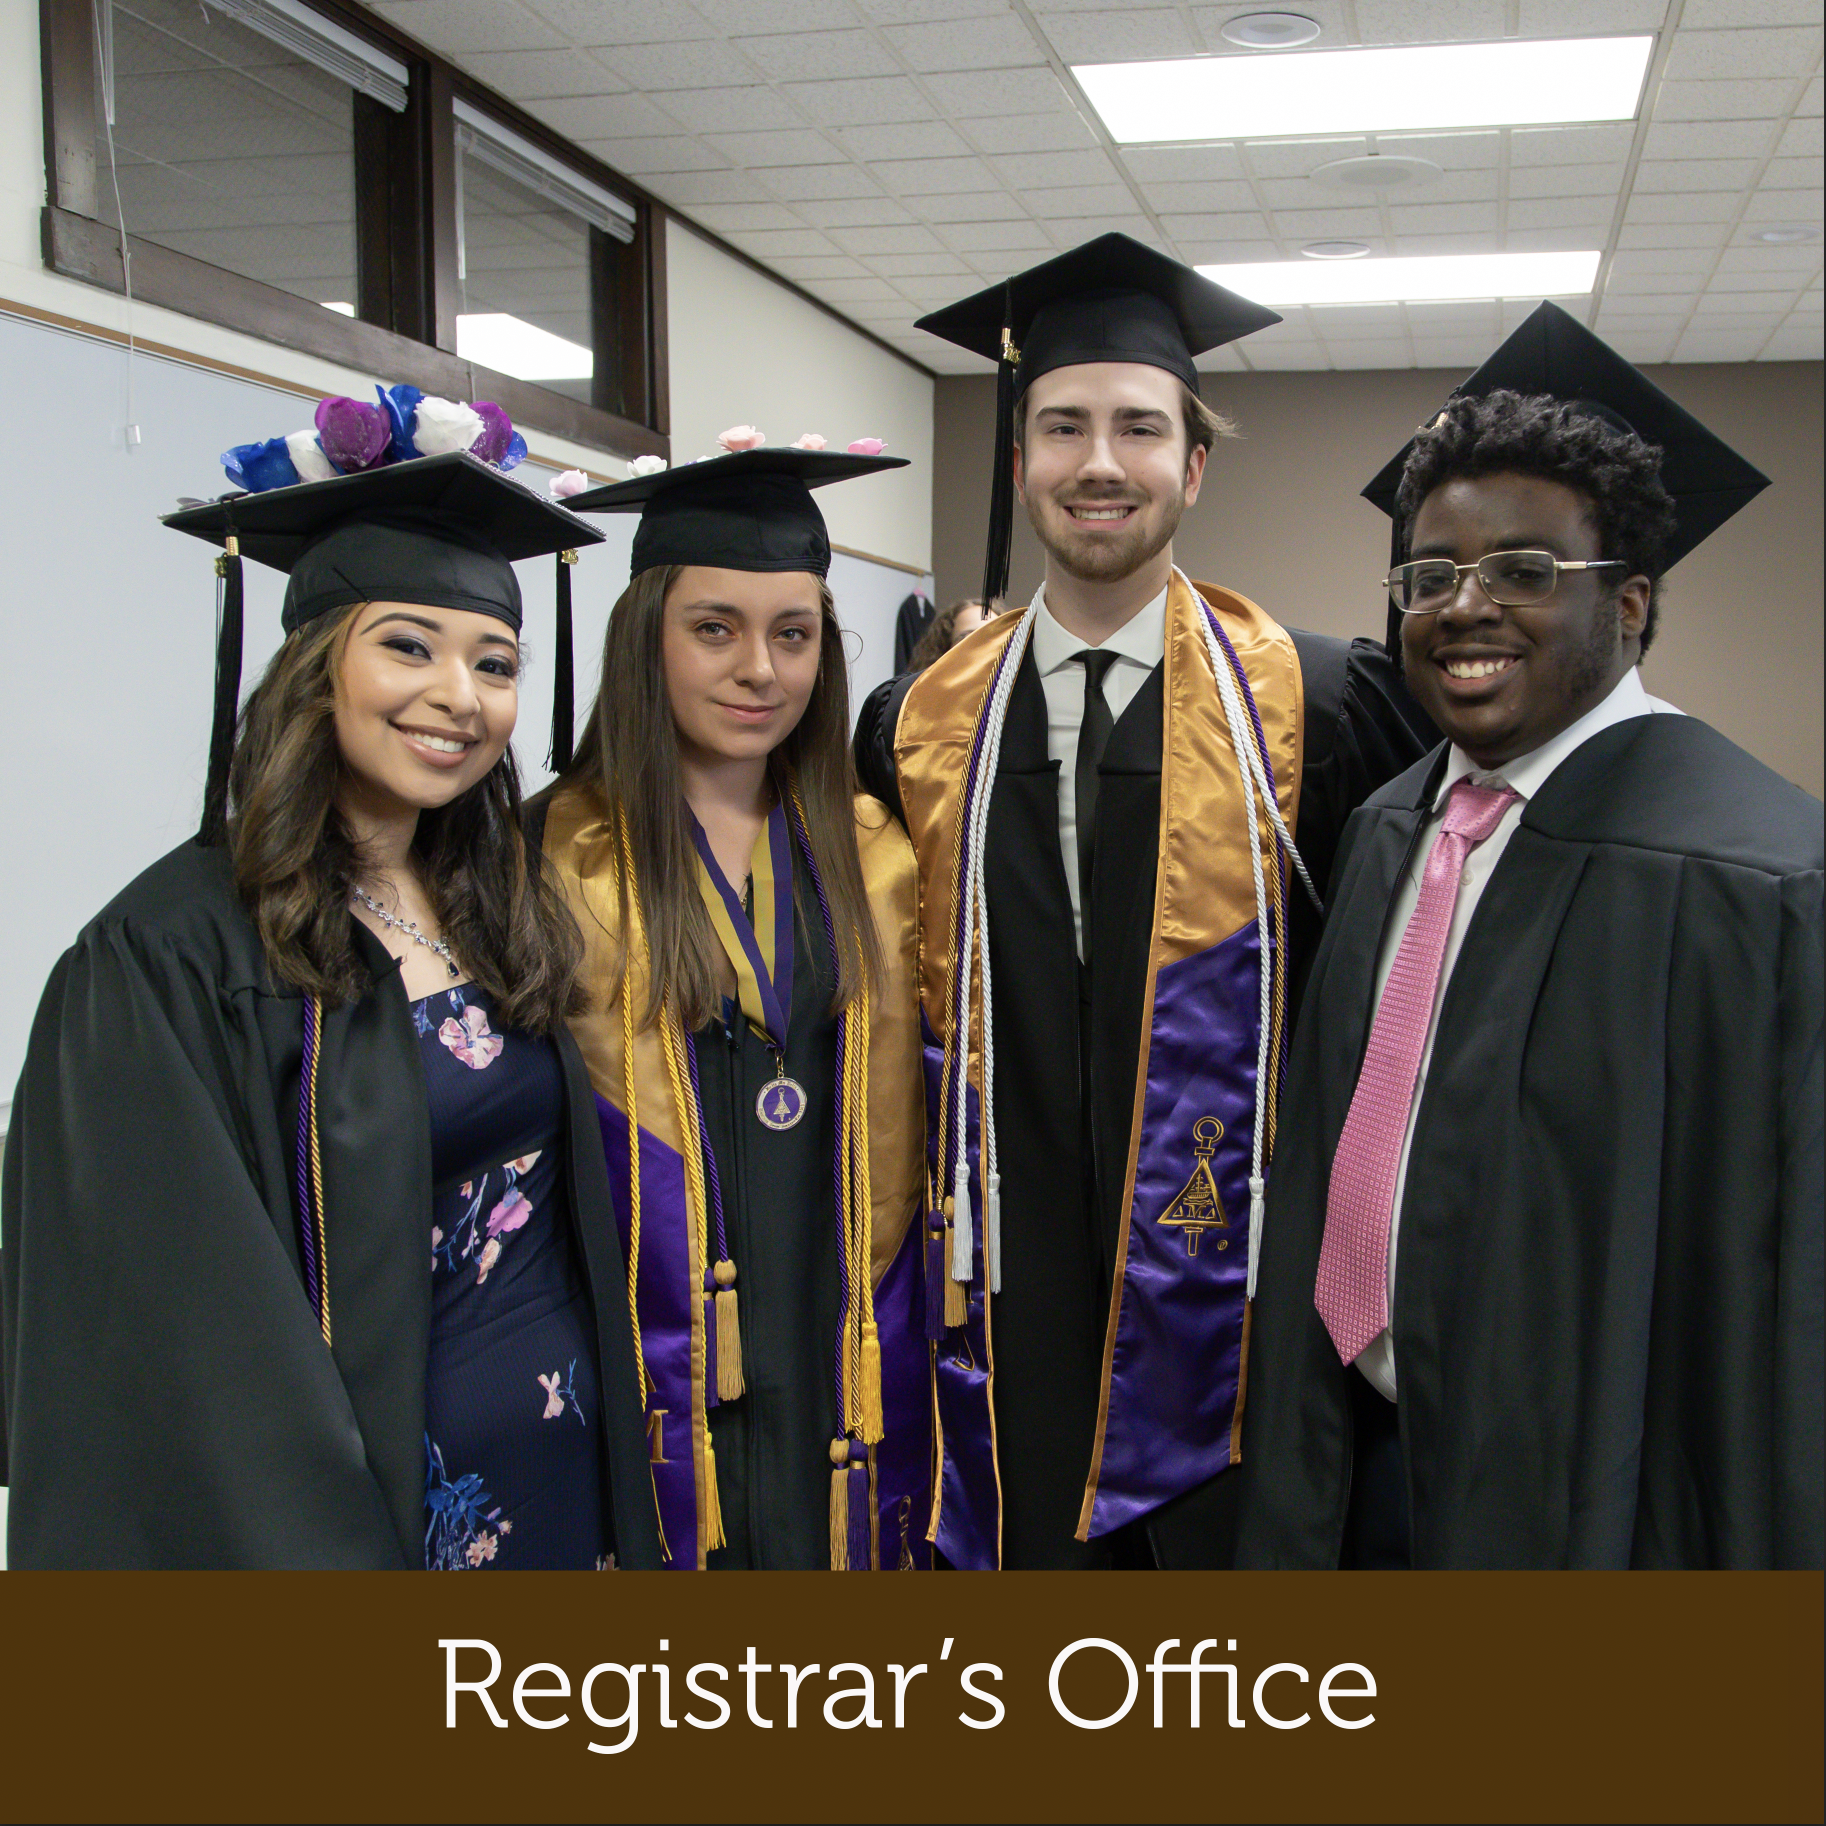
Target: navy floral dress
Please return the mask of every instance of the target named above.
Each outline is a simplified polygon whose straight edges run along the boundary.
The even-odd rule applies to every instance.
[[[426,1567],[433,1570],[497,1568],[597,1569],[604,1563],[606,1533],[599,1460],[597,1347],[590,1298],[573,1239],[566,1174],[565,1094],[560,1061],[552,1041],[516,1030],[496,1031],[485,992],[467,983],[413,1004],[430,1107],[433,1166],[433,1310],[426,1384]]]

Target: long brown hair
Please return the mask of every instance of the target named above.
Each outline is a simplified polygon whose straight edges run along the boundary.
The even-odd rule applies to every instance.
[[[698,889],[695,852],[679,766],[678,737],[663,669],[664,602],[682,567],[656,566],[633,578],[609,616],[599,691],[572,764],[557,785],[588,787],[605,806],[612,829],[624,817],[634,860],[651,969],[643,1024],[654,1022],[669,995],[688,1030],[704,1026],[719,1007],[722,954]],[[848,1007],[866,981],[878,986],[882,968],[879,940],[865,890],[855,834],[856,781],[851,754],[847,667],[831,591],[820,579],[822,622],[818,677],[803,717],[769,758],[770,777],[783,800],[797,787],[809,840],[825,889],[837,942],[838,974],[832,1012]],[[820,910],[799,906],[799,924],[822,956],[826,943]],[[628,882],[619,878],[622,931],[630,930]],[[620,994],[626,972],[626,947],[607,999]]]
[[[277,978],[334,1005],[357,1000],[370,983],[351,940],[349,907],[352,887],[363,872],[356,846],[333,800],[342,765],[334,729],[337,675],[354,619],[368,605],[356,604],[344,614],[319,616],[288,637],[245,703],[230,768],[227,842],[237,885]],[[426,891],[448,942],[493,1002],[500,1024],[548,1033],[586,1001],[578,978],[582,939],[545,860],[523,841],[518,768],[510,747],[484,779],[445,806],[421,812],[412,844]]]

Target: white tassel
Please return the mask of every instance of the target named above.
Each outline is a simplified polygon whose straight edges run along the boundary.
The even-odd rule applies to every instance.
[[[950,1269],[951,1279],[967,1286],[973,1279],[973,1240],[968,1167],[960,1160],[956,1173],[954,1193],[952,1254]]]
[[[1260,1246],[1265,1208],[1265,1179],[1258,1174],[1250,1177],[1250,1206],[1248,1247],[1249,1251],[1246,1296],[1250,1300],[1255,1298]]]
[[[987,1174],[985,1221],[985,1247],[987,1278],[991,1292],[999,1294],[1001,1290],[1001,1239],[999,1194],[1000,1174],[992,1170]]]

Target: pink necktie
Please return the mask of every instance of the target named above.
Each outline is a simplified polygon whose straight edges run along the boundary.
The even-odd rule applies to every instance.
[[[1401,940],[1374,1021],[1356,1088],[1334,1157],[1314,1301],[1343,1362],[1349,1365],[1388,1325],[1388,1253],[1396,1178],[1462,872],[1468,852],[1490,835],[1517,794],[1508,788],[1479,787],[1466,778],[1451,787],[1444,820],[1428,855],[1416,904]]]

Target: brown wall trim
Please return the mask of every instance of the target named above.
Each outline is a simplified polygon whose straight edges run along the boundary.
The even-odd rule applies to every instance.
[[[136,298],[322,359],[369,372],[380,381],[409,383],[447,397],[492,399],[520,426],[564,437],[626,459],[643,454],[670,455],[669,438],[646,427],[369,324],[325,312],[321,306],[130,235]],[[58,273],[118,294],[124,292],[119,234],[113,227],[49,206],[42,214],[45,265]]]
[[[903,572],[921,579],[929,573],[920,567],[901,561],[890,559],[877,554],[834,543],[829,548],[834,552]]]

